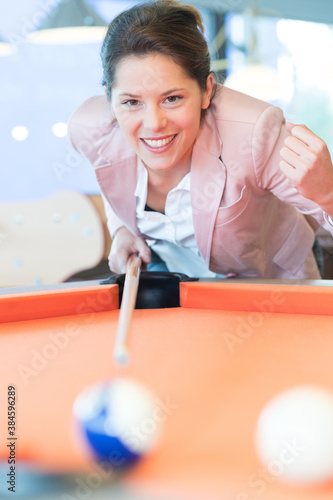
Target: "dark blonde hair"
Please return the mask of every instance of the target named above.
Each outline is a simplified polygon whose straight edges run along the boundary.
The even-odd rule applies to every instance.
[[[172,0],[158,0],[137,5],[119,14],[110,24],[101,49],[101,55],[103,70],[103,76],[102,83],[106,88],[108,100],[110,100],[117,66],[124,57],[131,56],[145,56],[151,54],[163,54],[173,59],[186,73],[189,77],[196,80],[201,90],[205,92],[207,79],[210,72],[210,56],[207,42],[204,37],[204,30],[200,13],[192,6],[184,5]]]

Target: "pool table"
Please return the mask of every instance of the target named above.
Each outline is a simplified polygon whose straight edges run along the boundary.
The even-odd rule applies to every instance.
[[[284,388],[303,383],[318,384],[333,390],[333,289],[331,281],[282,281],[201,280],[180,283],[180,307],[161,309],[138,309],[134,311],[129,343],[130,349],[130,362],[124,366],[115,365],[112,354],[119,313],[118,285],[102,285],[97,282],[73,283],[21,289],[3,289],[0,298],[0,459],[8,470],[7,394],[9,385],[15,387],[16,401],[16,457],[19,461],[18,468],[28,464],[41,474],[84,477],[96,471],[96,464],[80,441],[72,417],[72,405],[77,395],[89,384],[118,376],[131,377],[145,384],[155,395],[162,422],[160,443],[151,453],[120,478],[107,477],[100,488],[119,488],[119,484],[125,485],[127,491],[136,492],[132,498],[191,500],[251,500],[259,498],[267,500],[321,500],[333,498],[333,483],[309,488],[291,486],[268,474],[257,459],[254,446],[254,430],[259,413],[267,401]]]

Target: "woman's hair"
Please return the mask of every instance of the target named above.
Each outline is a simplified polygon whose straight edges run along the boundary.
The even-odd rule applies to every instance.
[[[128,56],[144,56],[152,54],[161,54],[171,57],[175,63],[182,67],[189,77],[196,80],[201,90],[205,91],[207,78],[210,72],[210,56],[208,46],[204,36],[204,30],[200,13],[194,7],[180,4],[172,0],[158,0],[154,2],[145,3],[135,6],[119,14],[109,25],[101,50],[101,56],[103,68],[103,76],[102,83],[106,88],[108,100],[111,100],[111,93],[117,67],[121,60]]]

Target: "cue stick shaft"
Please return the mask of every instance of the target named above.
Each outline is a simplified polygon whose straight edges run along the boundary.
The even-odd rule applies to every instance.
[[[127,268],[124,285],[121,307],[120,310],[118,326],[114,350],[114,359],[119,364],[125,364],[128,360],[129,357],[127,344],[129,329],[130,331],[131,321],[136,302],[141,266],[141,258],[136,255],[130,257]]]

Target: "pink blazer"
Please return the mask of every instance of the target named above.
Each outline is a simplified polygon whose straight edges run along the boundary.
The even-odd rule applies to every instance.
[[[285,138],[288,134],[284,126],[284,118],[281,110],[267,103],[220,86],[204,119],[193,149],[191,164],[191,190],[194,228],[198,248],[206,263],[212,271],[223,274],[234,272],[241,277],[254,278],[279,278],[316,279],[320,277],[311,250],[314,240],[314,233],[302,214],[312,215],[322,226],[333,234],[333,228],[328,221],[327,216],[318,205],[302,196],[297,192],[279,169],[280,153]],[[122,135],[105,96],[96,96],[85,101],[71,116],[68,130],[69,138],[75,149],[85,155],[93,165],[105,202],[108,225],[111,235],[120,225],[125,225],[135,234],[139,235],[136,220],[136,201],[134,196],[137,173],[137,157]]]

